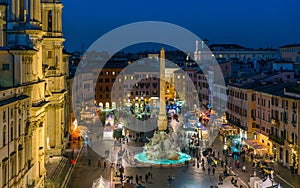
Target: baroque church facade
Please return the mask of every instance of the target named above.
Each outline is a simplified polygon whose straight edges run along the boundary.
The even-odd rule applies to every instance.
[[[51,156],[61,155],[68,140],[67,128],[68,114],[66,106],[67,90],[66,78],[68,77],[68,55],[63,52],[62,13],[63,6],[60,0],[0,0],[0,139],[0,187],[44,187],[46,170],[45,165]]]

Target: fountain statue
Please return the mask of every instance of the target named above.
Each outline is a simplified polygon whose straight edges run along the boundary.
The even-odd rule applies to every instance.
[[[148,158],[148,159],[153,160],[169,159],[170,160],[177,160],[179,159],[179,155],[180,149],[176,144],[176,142],[174,142],[174,137],[173,139],[172,134],[168,134],[165,132],[162,131],[154,133],[152,139],[147,139],[150,141],[144,147],[144,152]]]
[[[149,141],[143,148],[143,152],[137,154],[133,157],[136,159],[140,162],[148,164],[161,165],[170,165],[174,164],[179,166],[185,162],[191,160],[191,158],[188,154],[182,153],[179,148],[183,145],[181,136],[180,135],[180,128],[175,132],[171,131],[170,133],[165,133],[167,132],[161,131],[155,132],[152,138],[147,140],[149,140]]]

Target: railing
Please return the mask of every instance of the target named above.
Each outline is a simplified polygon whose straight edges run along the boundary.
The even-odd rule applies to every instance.
[[[269,139],[281,145],[284,145],[284,138],[273,135],[271,135],[270,134]]]
[[[279,126],[280,125],[279,120],[275,119],[271,119],[271,124],[277,126]]]

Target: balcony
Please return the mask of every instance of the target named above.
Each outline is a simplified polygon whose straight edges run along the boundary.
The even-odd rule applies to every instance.
[[[271,124],[278,127],[280,125],[279,120],[275,119],[272,118],[271,120]]]
[[[270,134],[269,139],[279,144],[280,145],[284,145],[284,138],[273,135],[271,135]]]

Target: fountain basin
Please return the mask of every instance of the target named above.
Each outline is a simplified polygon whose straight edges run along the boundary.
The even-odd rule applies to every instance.
[[[178,152],[179,156],[179,160],[161,159],[156,160],[152,160],[148,159],[147,155],[144,152],[137,154],[133,157],[140,162],[145,163],[151,164],[154,165],[179,165],[184,164],[185,161],[190,161],[191,159],[190,155],[180,152]]]

